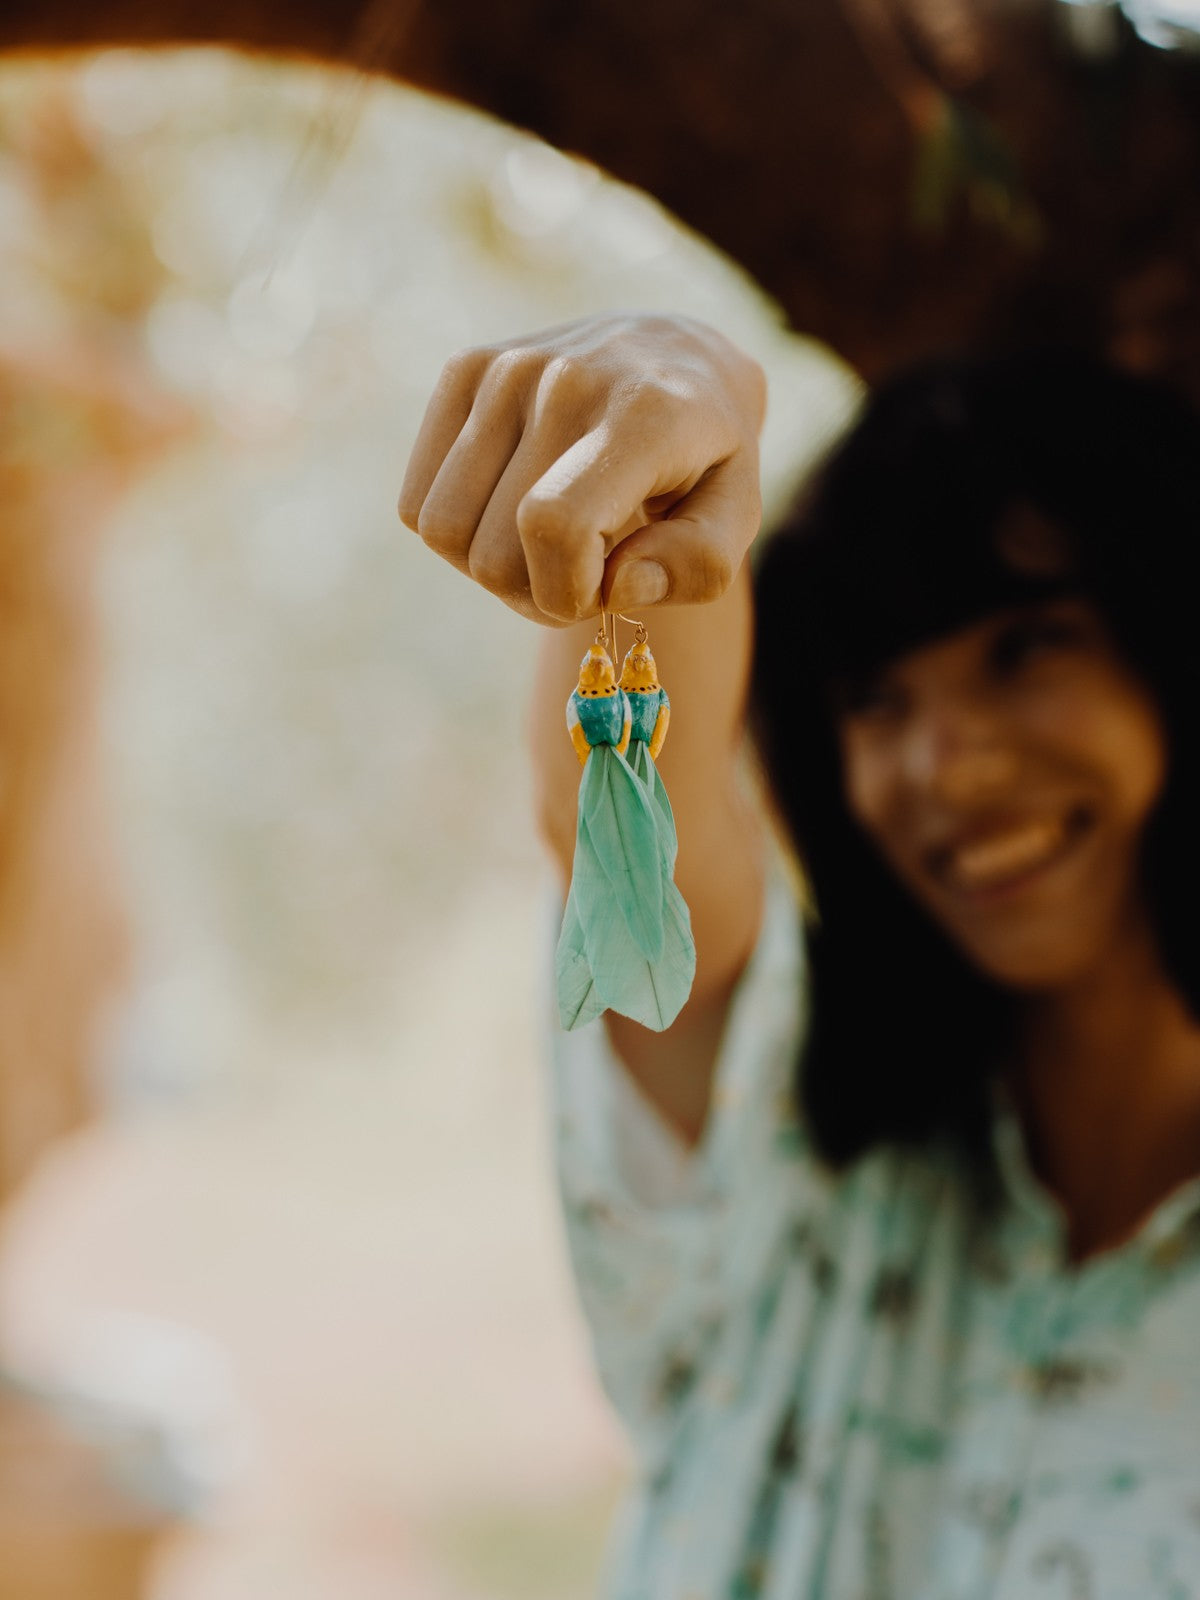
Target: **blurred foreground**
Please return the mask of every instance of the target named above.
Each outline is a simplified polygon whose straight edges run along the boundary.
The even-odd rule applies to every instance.
[[[589,1366],[555,1216],[541,1067],[542,977],[555,897],[528,816],[521,731],[534,631],[437,561],[394,520],[393,501],[425,397],[452,348],[611,306],[664,306],[709,319],[764,359],[772,375],[767,496],[776,498],[853,402],[846,377],[792,340],[741,278],[640,196],[484,119],[391,86],[201,51],[8,67],[0,79],[0,393],[5,401],[0,794],[0,1188],[9,1198],[0,1292],[0,1600],[110,1600],[144,1591],[169,1600],[584,1600],[627,1461]]]

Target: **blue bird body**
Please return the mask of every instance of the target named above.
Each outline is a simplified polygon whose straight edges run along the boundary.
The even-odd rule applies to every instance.
[[[586,698],[576,691],[571,696],[568,713],[568,727],[572,713],[582,728],[590,747],[605,744],[615,746],[621,744],[625,731],[625,725],[630,710],[624,693],[618,689],[614,694],[600,698]]]
[[[624,690],[631,709],[631,739],[640,741],[648,745],[652,742],[659,724],[663,707],[669,708],[669,700],[664,689],[660,687],[653,690]]]

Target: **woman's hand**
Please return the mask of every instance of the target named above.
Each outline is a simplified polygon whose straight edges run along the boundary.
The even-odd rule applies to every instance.
[[[596,614],[603,605],[621,612],[662,603],[696,604],[714,600],[727,591],[759,526],[758,435],[766,405],[762,368],[714,330],[681,316],[620,314],[595,317],[503,343],[460,352],[447,363],[426,413],[401,489],[399,515],[430,547],[518,611],[545,624],[561,625]]]

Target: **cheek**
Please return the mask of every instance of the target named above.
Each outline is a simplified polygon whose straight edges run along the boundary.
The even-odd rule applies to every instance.
[[[895,793],[895,765],[875,743],[858,732],[848,731],[843,733],[840,740],[843,792],[848,810],[857,823],[868,833],[877,837],[885,832]]]
[[[1082,771],[1090,773],[1102,790],[1113,821],[1130,829],[1138,828],[1161,795],[1166,779],[1168,760],[1166,733],[1156,704],[1139,685],[1121,677],[1045,703],[1039,719],[1047,741]]]
[[[1160,797],[1166,784],[1168,757],[1165,732],[1156,716],[1153,721],[1144,722],[1140,728],[1131,728],[1124,750],[1121,768],[1124,775],[1122,796],[1126,813],[1132,822],[1143,822]]]

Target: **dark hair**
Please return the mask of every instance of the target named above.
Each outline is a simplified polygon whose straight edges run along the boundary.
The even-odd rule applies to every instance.
[[[754,731],[775,797],[808,876],[817,911],[809,946],[810,1026],[797,1070],[796,1095],[820,1151],[838,1165],[881,1143],[920,1144],[945,1134],[977,1152],[987,1139],[989,1081],[1014,1044],[1014,997],[977,969],[899,885],[846,809],[829,686],[1021,600],[1069,590],[1095,602],[1122,653],[1158,701],[1168,737],[1168,781],[1142,838],[1144,884],[1166,968],[1194,1016],[1200,1018],[1200,631],[1194,574],[1200,529],[1200,422],[1185,402],[1164,387],[1075,353],[1039,352],[989,360],[942,360],[907,372],[879,390],[766,547],[756,573],[757,629],[752,705]],[[1055,529],[1070,557],[1043,567],[1017,559],[1009,535],[1022,521]]]

